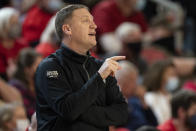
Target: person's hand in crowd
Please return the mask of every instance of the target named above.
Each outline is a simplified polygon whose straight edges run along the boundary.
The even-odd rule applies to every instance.
[[[179,58],[175,57],[174,59],[173,57],[173,62],[176,68],[176,70],[178,74],[178,75],[183,76],[189,75],[192,74],[194,69],[196,65],[196,61],[195,58]]]
[[[98,71],[98,72],[101,76],[103,80],[105,79],[110,75],[114,76],[115,72],[120,69],[120,67],[117,61],[120,60],[122,60],[126,58],[125,56],[116,56],[108,58],[107,58],[103,64]]]

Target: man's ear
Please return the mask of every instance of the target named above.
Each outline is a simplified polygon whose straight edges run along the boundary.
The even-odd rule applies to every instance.
[[[62,31],[67,35],[71,35],[72,33],[71,34],[71,29],[69,25],[68,24],[64,24],[62,27]]]

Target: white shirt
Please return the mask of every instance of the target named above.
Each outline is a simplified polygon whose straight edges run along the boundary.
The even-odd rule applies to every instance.
[[[161,124],[165,122],[167,120],[171,118],[171,112],[170,99],[170,95],[166,95],[162,93],[158,92],[147,92],[144,98],[145,98],[145,102],[146,102],[148,106],[150,106],[155,115],[157,119],[159,124]]]

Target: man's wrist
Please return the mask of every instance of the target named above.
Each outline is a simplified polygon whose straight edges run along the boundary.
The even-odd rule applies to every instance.
[[[100,71],[97,72],[98,74],[102,79],[105,84],[106,82],[106,81],[103,77],[99,72]]]

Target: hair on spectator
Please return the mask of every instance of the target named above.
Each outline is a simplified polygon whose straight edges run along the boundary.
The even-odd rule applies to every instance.
[[[178,118],[178,110],[179,108],[183,108],[186,112],[194,102],[195,104],[196,102],[196,94],[194,92],[187,90],[183,90],[183,89],[179,91],[174,94],[171,100],[172,116],[174,118]]]
[[[115,32],[115,34],[122,42],[124,40],[128,33],[138,31],[136,32],[140,31],[141,33],[141,29],[139,25],[135,23],[129,22],[125,22],[121,24],[120,24],[117,28]]]
[[[143,84],[147,89],[147,91],[157,91],[161,88],[161,84],[165,70],[169,67],[175,67],[175,66],[172,61],[171,59],[166,59],[168,60],[159,61],[153,64],[147,71],[144,77]]]
[[[138,70],[136,66],[132,63],[126,60],[122,60],[124,61],[120,61],[119,64],[120,65],[122,69],[117,71],[115,75],[116,77],[120,79],[123,75],[135,72],[138,72]]]
[[[14,109],[12,105],[8,104],[4,104],[0,106],[0,131],[5,129],[6,128],[4,124],[7,122],[11,120],[14,114],[13,115],[14,112],[13,111]]]
[[[33,48],[26,48],[22,50],[21,51],[18,57],[17,64],[17,68],[15,73],[14,74],[14,78],[16,78],[20,80],[28,87],[29,84],[25,72],[25,68],[27,67],[31,67],[34,63],[35,62],[37,57],[41,57],[41,54],[37,53]]]
[[[7,128],[5,124],[6,123],[10,121],[11,121],[14,116],[14,111],[18,106],[22,106],[22,104],[18,102],[12,102],[14,103],[4,104],[0,105],[0,131],[3,131]]]
[[[69,5],[63,8],[59,11],[57,12],[55,22],[55,26],[56,32],[60,40],[62,40],[63,36],[62,25],[63,27],[63,25],[66,21],[67,20],[72,17],[73,10],[74,12],[76,9],[87,8],[85,9],[89,10],[87,6],[80,4],[72,4],[70,5]]]
[[[19,15],[19,11],[16,10],[16,9],[9,7],[3,7],[5,8],[1,8],[0,11],[0,38],[4,38],[8,36],[6,36],[7,34],[5,32],[5,28],[11,23],[9,22],[12,16],[15,15]]]
[[[135,131],[161,131],[156,128],[157,127],[150,126],[143,126],[139,128]]]

